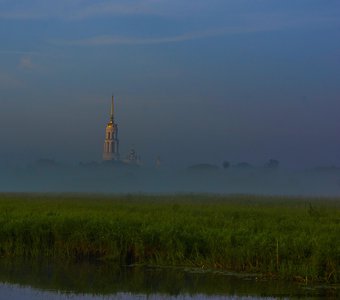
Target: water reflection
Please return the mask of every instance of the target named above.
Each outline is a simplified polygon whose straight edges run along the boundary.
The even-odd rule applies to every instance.
[[[112,295],[100,296],[96,295],[82,294],[64,293],[48,291],[43,291],[26,287],[22,287],[15,285],[4,284],[0,284],[0,288],[1,294],[0,299],[32,300],[43,300],[47,299],[52,300],[101,300],[109,299],[130,300],[153,300],[160,299],[189,300],[204,300],[241,299],[275,299],[273,298],[248,297],[228,296],[209,296],[201,294],[191,295],[183,295],[173,296],[162,294],[155,294],[149,295],[126,293],[119,293]]]
[[[195,270],[189,270],[169,268],[119,267],[114,264],[92,263],[73,263],[40,261],[35,263],[15,260],[0,260],[0,299],[113,299],[240,299],[287,298],[306,297],[315,299],[326,296],[335,298],[337,294],[336,289],[314,288],[310,289],[296,284],[277,281],[266,281],[254,276],[244,276],[207,272],[199,272]]]

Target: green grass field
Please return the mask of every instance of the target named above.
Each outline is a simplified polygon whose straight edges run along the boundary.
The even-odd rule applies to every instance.
[[[134,264],[194,267],[256,273],[288,279],[340,283],[340,199],[323,199],[247,196],[182,195],[174,196],[141,196],[137,195],[117,196],[48,195],[36,194],[0,194],[0,256],[5,257],[17,257],[29,259],[51,258],[77,261],[84,260],[101,260],[111,264],[119,265]]]

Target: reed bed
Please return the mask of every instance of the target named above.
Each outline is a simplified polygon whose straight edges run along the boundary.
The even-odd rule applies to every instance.
[[[340,283],[340,199],[323,199],[280,197],[192,195],[154,196],[145,195],[103,196],[20,194],[1,194],[0,199],[0,256],[33,259],[50,258],[76,261],[93,260],[101,260],[108,264],[121,265],[141,264],[146,265],[181,266],[255,273],[288,279]]]

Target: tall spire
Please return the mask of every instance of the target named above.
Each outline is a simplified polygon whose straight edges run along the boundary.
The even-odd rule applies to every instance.
[[[111,110],[110,121],[113,122],[114,118],[114,96],[112,93],[112,97]]]

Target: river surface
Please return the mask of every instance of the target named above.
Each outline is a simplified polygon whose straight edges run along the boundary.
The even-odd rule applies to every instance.
[[[112,299],[130,300],[135,299],[189,299],[194,300],[241,299],[309,299],[340,298],[340,291],[339,286],[321,286],[292,283],[275,280],[266,280],[257,275],[227,273],[193,269],[149,267],[118,267],[114,264],[50,262],[43,261],[31,262],[0,260],[0,299],[36,300],[45,299],[70,299],[74,300],[83,299],[87,300]]]

